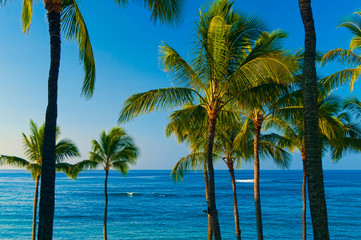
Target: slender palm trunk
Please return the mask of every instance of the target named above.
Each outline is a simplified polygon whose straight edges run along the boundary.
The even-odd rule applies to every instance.
[[[308,193],[311,215],[314,238],[316,240],[325,240],[329,239],[326,199],[325,198],[323,177],[321,149],[319,140],[318,117],[318,113],[317,98],[318,94],[317,85],[317,77],[315,63],[316,40],[316,36],[310,0],[299,0],[299,6],[305,30],[305,52],[304,61],[303,82],[302,87],[303,91],[304,115],[304,127],[305,139],[306,161],[307,173]]]
[[[234,173],[233,162],[229,164],[228,165],[228,166],[231,178],[232,184],[233,193],[234,207],[234,214],[235,224],[236,238],[237,240],[241,240],[241,230],[239,224],[239,217],[237,200],[236,189],[235,177]]]
[[[57,89],[60,60],[60,47],[61,43],[60,36],[60,12],[56,11],[48,11],[49,30],[50,36],[51,58],[50,68],[48,82],[48,104],[46,112],[43,149],[41,187],[40,192],[39,215],[39,223],[38,240],[52,240],[55,197],[55,140],[57,113]]]
[[[259,145],[260,137],[261,125],[257,123],[255,123],[255,127],[256,127],[255,131],[254,142],[254,192],[255,208],[256,214],[257,230],[257,234],[258,240],[263,240],[263,227],[262,223],[261,204],[260,199],[259,178],[260,173],[259,158]]]
[[[33,216],[32,233],[32,240],[35,240],[36,238],[36,228],[37,212],[38,194],[39,181],[40,177],[39,175],[36,176],[35,189],[34,199],[33,208]]]
[[[307,235],[306,228],[306,191],[307,176],[306,161],[306,156],[304,152],[301,152],[302,159],[303,165],[303,176],[302,193],[302,200],[303,204],[302,217],[303,235],[303,240],[306,240]]]
[[[108,174],[108,170],[106,170],[106,174],[105,178],[104,189],[105,202],[104,211],[103,228],[103,232],[104,240],[107,240],[107,213],[108,199],[107,186]]]
[[[213,235],[212,230],[211,218],[210,214],[208,210],[209,209],[208,192],[208,177],[207,164],[205,160],[204,162],[204,174],[205,188],[206,198],[207,206],[208,224],[208,233],[207,238],[208,240],[212,240]]]
[[[215,135],[215,131],[217,116],[217,114],[213,113],[211,113],[208,120],[209,125],[208,130],[208,135],[207,154],[208,174],[209,178],[208,183],[208,194],[209,208],[208,210],[211,216],[212,228],[213,233],[214,237],[215,240],[221,240],[221,235],[219,223],[218,219],[218,215],[216,207],[215,190],[214,172],[212,156]]]

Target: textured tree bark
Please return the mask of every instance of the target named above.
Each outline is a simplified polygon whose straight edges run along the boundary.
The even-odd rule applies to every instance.
[[[213,113],[209,114],[208,125],[209,123],[208,132],[207,157],[208,171],[209,180],[208,181],[208,193],[209,207],[208,212],[210,213],[212,225],[213,235],[215,240],[221,240],[221,235],[219,223],[218,219],[218,215],[216,207],[215,190],[214,173],[213,162],[212,157],[214,140],[215,136],[215,129],[217,117],[217,114]]]
[[[211,218],[210,214],[208,210],[209,209],[208,192],[208,174],[206,161],[204,161],[204,172],[205,190],[207,206],[208,224],[208,233],[207,238],[208,240],[212,240],[213,235],[212,230]]]
[[[306,157],[305,152],[301,152],[302,159],[303,165],[303,176],[302,193],[302,199],[303,205],[302,216],[303,234],[303,240],[306,240],[307,236],[306,219],[306,206],[307,208],[306,200],[306,192],[307,174],[306,161]]]
[[[104,240],[107,240],[107,211],[108,201],[107,186],[108,174],[108,170],[106,170],[106,174],[105,178],[104,189],[105,202],[104,211],[103,228],[103,232]]]
[[[256,213],[257,231],[257,236],[258,240],[263,240],[263,229],[262,221],[261,206],[260,199],[259,178],[260,173],[259,158],[259,146],[260,136],[261,126],[259,123],[255,122],[255,126],[254,147],[254,189],[255,209]]]
[[[35,240],[36,238],[36,227],[37,213],[38,195],[39,182],[40,176],[38,176],[40,175],[36,176],[35,189],[34,201],[33,206],[33,216],[32,233],[32,240]]]
[[[48,104],[46,112],[43,149],[42,166],[42,171],[39,208],[39,221],[38,240],[48,240],[52,239],[55,198],[55,161],[56,157],[55,146],[55,139],[57,115],[57,102],[58,74],[59,72],[61,43],[60,36],[60,12],[52,11],[48,13],[49,29],[50,37],[51,59],[48,83]]]
[[[317,82],[317,77],[315,63],[316,37],[311,5],[311,0],[299,0],[299,6],[305,30],[305,54],[304,59],[303,82],[302,87],[303,91],[304,115],[304,127],[306,159],[307,174],[308,192],[314,239],[319,240],[329,239],[326,199],[325,200],[324,188],[321,151],[319,139],[318,118],[317,95],[318,97]]]
[[[228,166],[231,178],[232,184],[233,193],[234,205],[234,212],[235,224],[236,238],[237,240],[241,240],[241,228],[240,230],[238,207],[237,201],[236,188],[235,177],[234,173],[233,162],[232,164],[228,164],[230,165]]]

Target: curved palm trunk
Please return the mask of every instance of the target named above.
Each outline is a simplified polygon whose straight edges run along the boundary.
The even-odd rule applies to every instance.
[[[241,240],[241,230],[239,224],[239,217],[237,200],[236,189],[235,177],[234,172],[233,163],[231,164],[227,164],[230,166],[228,166],[231,178],[232,184],[233,194],[234,206],[234,210],[235,226],[236,236],[237,240]]]
[[[263,240],[263,228],[262,223],[261,204],[260,199],[259,178],[260,171],[259,160],[259,145],[260,137],[261,125],[257,123],[255,123],[255,127],[256,127],[255,131],[254,142],[254,194],[255,206],[256,214],[257,230],[257,234],[258,240]]]
[[[60,11],[48,11],[49,30],[50,36],[51,58],[50,68],[48,82],[48,104],[46,112],[45,127],[44,134],[42,171],[39,208],[39,223],[38,240],[48,240],[52,239],[55,198],[55,160],[56,156],[55,147],[56,119],[57,121],[57,89],[60,60],[60,47],[61,43],[60,38]]]
[[[209,209],[208,192],[208,178],[207,165],[205,160],[204,163],[204,172],[205,190],[206,196],[207,208],[208,210]],[[212,230],[211,217],[209,212],[207,209],[208,218],[208,233],[207,238],[208,240],[212,240],[213,234],[212,235]]]
[[[37,212],[38,195],[39,180],[40,178],[39,174],[36,178],[35,189],[34,199],[33,210],[33,215],[32,232],[32,240],[35,240],[36,238],[36,228]]]
[[[104,240],[107,240],[107,211],[108,201],[107,186],[108,174],[108,170],[106,170],[106,174],[104,186],[104,190],[105,202],[104,211],[103,228],[103,232]]]
[[[208,212],[210,213],[212,225],[212,229],[214,237],[215,240],[221,240],[220,225],[219,227],[218,215],[216,207],[215,191],[214,172],[212,156],[213,151],[213,147],[215,135],[215,129],[217,117],[217,115],[213,113],[214,114],[210,114],[208,121],[209,124],[208,129],[208,133],[207,154],[208,174],[209,178],[208,183],[208,193],[209,207]]]
[[[324,189],[321,148],[319,140],[318,117],[318,113],[317,98],[318,94],[317,85],[317,77],[315,63],[316,37],[310,0],[299,0],[299,6],[305,30],[305,52],[304,61],[303,82],[302,87],[303,91],[304,115],[304,123],[305,143],[307,172],[308,192],[314,238],[316,240],[322,240],[329,239],[326,199],[325,198]]]
[[[307,177],[306,160],[306,156],[304,152],[301,152],[302,159],[303,165],[303,176],[302,193],[302,199],[303,205],[302,216],[303,234],[303,240],[306,240],[307,235],[306,234],[306,206],[306,185]]]

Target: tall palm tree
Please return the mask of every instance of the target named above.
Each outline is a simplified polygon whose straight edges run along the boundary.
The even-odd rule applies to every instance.
[[[233,11],[232,4],[227,0],[219,0],[210,4],[207,8],[200,11],[200,20],[197,26],[197,39],[190,63],[183,59],[175,50],[165,43],[161,47],[161,61],[165,69],[173,75],[174,83],[177,87],[163,88],[133,95],[126,100],[120,113],[119,122],[128,121],[142,114],[158,110],[173,109],[177,107],[182,107],[185,103],[203,104],[206,109],[208,118],[207,143],[208,193],[208,207],[211,217],[212,227],[215,240],[221,239],[221,235],[216,206],[214,176],[214,171],[212,159],[213,146],[217,120],[222,109],[234,99],[245,91],[263,82],[268,82],[274,80],[282,81],[285,76],[290,76],[290,72],[285,63],[282,52],[274,54],[266,52],[264,48],[256,48],[251,51],[249,47],[260,34],[262,26],[257,18],[247,18]]]
[[[0,165],[6,164],[17,167],[24,168],[30,172],[32,176],[35,181],[35,189],[33,209],[32,237],[32,240],[36,240],[36,222],[37,216],[38,194],[39,181],[42,175],[41,169],[42,161],[42,154],[44,139],[44,124],[38,128],[37,124],[30,119],[30,136],[28,137],[23,133],[23,138],[25,155],[29,160],[14,156],[0,155]],[[62,171],[66,173],[69,177],[74,178],[74,176],[72,173],[72,165],[62,161],[66,159],[73,157],[80,156],[79,152],[75,144],[71,140],[67,139],[61,139],[56,145],[56,163],[55,167],[57,171]],[[60,134],[60,130],[57,126],[56,135],[56,139]]]
[[[314,239],[317,240],[321,240],[329,239],[326,199],[325,199],[323,175],[321,149],[319,138],[317,102],[317,76],[315,63],[316,55],[316,36],[311,5],[311,0],[298,0],[301,15],[305,31],[305,48],[302,85],[303,93],[304,111],[304,121],[305,145],[307,160],[306,159],[308,189]]]
[[[166,126],[165,130],[167,137],[175,135],[179,143],[186,141],[189,146],[191,153],[178,161],[171,173],[172,179],[176,182],[183,180],[183,177],[189,169],[202,169],[204,174],[205,188],[207,207],[208,205],[208,174],[205,149],[207,145],[206,141],[207,137],[208,122],[207,119],[208,117],[206,109],[204,105],[196,105],[188,104],[182,109],[174,112],[169,116],[170,121]],[[218,124],[222,124],[235,122],[239,118],[237,112],[224,110],[221,111]],[[211,240],[213,235],[212,232],[210,213],[208,211],[208,240]],[[236,224],[236,231],[240,234],[239,224]],[[214,154],[214,160],[218,158],[218,155]],[[238,221],[238,214],[236,219]]]
[[[89,154],[89,159],[80,162],[75,165],[73,174],[78,175],[82,170],[87,169],[93,169],[100,166],[104,169],[105,173],[104,191],[105,201],[104,211],[103,230],[103,234],[104,240],[108,239],[107,238],[107,208],[108,202],[107,185],[109,170],[112,168],[119,170],[122,175],[126,175],[129,169],[129,164],[135,164],[138,153],[138,149],[135,145],[133,140],[122,128],[118,127],[114,127],[107,133],[103,130],[98,141],[94,139],[92,141],[92,150]]]
[[[337,48],[330,51],[323,55],[321,63],[324,65],[332,61],[336,61],[342,64],[346,64],[347,68],[343,70],[338,71],[324,79],[323,82],[328,89],[330,91],[345,84],[346,82],[350,81],[350,88],[352,92],[354,84],[357,81],[361,73],[361,56],[354,50],[360,50],[361,46],[361,12],[355,12],[352,17],[347,18],[337,27],[344,27],[348,29],[353,35],[353,36],[350,42],[349,49],[345,49]]]
[[[260,175],[260,155],[259,157],[261,132],[263,129],[263,124],[269,120],[269,118],[273,116],[275,111],[284,101],[282,96],[286,95],[292,86],[290,77],[289,82],[286,81],[282,84],[277,83],[276,81],[261,85],[247,92],[239,97],[236,103],[241,112],[242,115],[246,117],[244,128],[247,131],[249,127],[250,121],[253,126],[254,136],[252,149],[253,147],[254,167],[254,193],[257,227],[257,235],[259,240],[263,240],[263,231],[259,183]],[[271,33],[264,32],[257,41],[254,48],[264,48],[268,52],[275,53],[284,51],[280,47],[280,40],[286,37],[285,33],[279,31],[275,31]],[[290,56],[290,61],[294,61],[297,62],[297,58]],[[281,165],[287,162],[279,162]],[[294,71],[298,69],[295,67]],[[287,167],[284,164],[283,167]]]
[[[360,151],[361,143],[361,133],[359,127],[349,121],[352,119],[350,112],[346,111],[342,111],[342,100],[336,96],[330,96],[319,94],[318,104],[320,139],[323,154],[329,149],[331,152],[331,159],[334,161],[338,161],[346,151]],[[305,147],[304,132],[304,127],[302,115],[302,101],[296,100],[295,102],[301,103],[301,105],[296,105],[279,109],[279,118],[274,117],[273,122],[269,126],[275,127],[282,130],[284,134],[284,138],[279,140],[278,144],[293,151],[298,150],[301,154],[303,166],[303,182],[302,189],[303,209],[302,213],[303,233],[303,239],[306,239],[306,194],[307,170],[306,163],[307,159]],[[295,95],[297,97],[302,97],[299,90]]]
[[[82,93],[85,97],[90,98],[93,94],[95,79],[95,63],[91,44],[86,25],[79,9],[77,0],[43,0],[47,13],[49,26],[50,44],[50,67],[48,81],[48,102],[45,119],[45,128],[42,172],[39,211],[39,224],[38,239],[52,239],[55,198],[55,162],[56,157],[55,142],[57,114],[57,90],[59,67],[60,66],[61,28],[66,38],[77,40],[79,49],[79,56],[84,66],[85,76],[83,84]],[[134,1],[142,3],[152,11],[151,18],[155,21],[174,23],[178,21],[182,16],[184,0],[145,0],[141,1]],[[32,14],[33,0],[23,0],[23,6],[22,19],[24,32],[28,33],[31,24]],[[125,6],[129,1],[127,0],[115,0],[116,5]],[[11,0],[0,0],[0,6],[1,6]]]

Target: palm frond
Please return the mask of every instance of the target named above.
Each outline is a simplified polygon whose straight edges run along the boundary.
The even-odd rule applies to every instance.
[[[77,147],[73,141],[69,139],[61,139],[56,145],[56,161],[58,162],[62,162],[64,159],[74,157],[79,157],[80,155],[79,151]]]
[[[0,166],[3,165],[8,165],[16,167],[25,168],[30,164],[27,160],[14,156],[0,155]]]
[[[85,170],[89,170],[97,168],[99,165],[99,163],[95,161],[89,160],[84,160],[77,163],[73,166],[71,170],[72,172],[71,174],[73,179],[77,179],[76,178],[81,171]]]
[[[67,0],[62,2],[61,28],[66,38],[70,39],[74,39],[77,41],[79,50],[79,58],[83,64],[85,75],[82,89],[82,93],[86,98],[90,98],[93,94],[95,83],[95,77],[96,73],[94,56],[90,39],[88,31],[81,13],[76,0]]]
[[[194,90],[187,88],[180,88],[174,87],[172,88],[164,88],[155,90],[151,90],[147,92],[133,95],[126,100],[123,105],[118,121],[120,123],[128,121],[133,119],[138,116],[142,114],[148,113],[159,110],[166,110],[171,109],[182,106],[187,103],[192,103],[194,100],[194,96],[198,94]]]
[[[33,0],[23,0],[22,15],[22,26],[23,32],[27,34],[29,31],[30,26],[31,24],[32,14]],[[1,6],[1,2],[0,4]]]
[[[205,86],[195,71],[175,50],[165,43],[163,41],[160,47],[160,54],[161,52],[160,60],[162,65],[166,71],[171,73],[172,75],[173,82],[177,85],[182,87],[191,88],[195,89],[197,91],[201,90],[199,89],[205,90]]]

